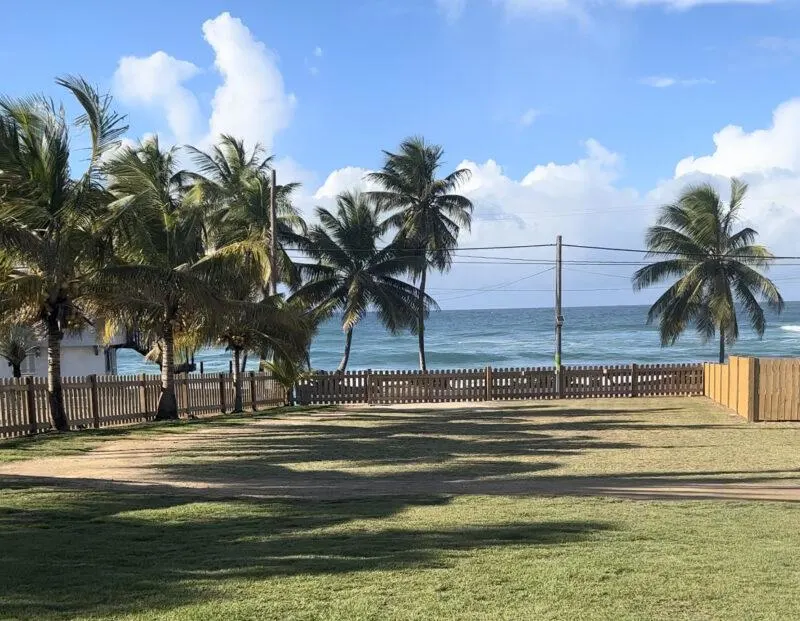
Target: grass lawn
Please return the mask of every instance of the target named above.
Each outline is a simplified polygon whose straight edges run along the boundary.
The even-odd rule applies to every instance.
[[[800,425],[748,425],[703,400],[643,399],[515,404],[441,409],[359,408],[226,419],[89,434],[85,444],[75,436],[0,443],[0,454],[38,457],[6,466],[56,468],[85,463],[98,467],[98,480],[0,474],[0,618],[238,619],[791,619],[800,611],[800,503],[711,499],[729,486],[784,487],[800,480]],[[689,486],[710,486],[704,500],[685,500]],[[119,466],[126,477],[103,477],[102,468]],[[145,461],[128,456],[153,444]]]

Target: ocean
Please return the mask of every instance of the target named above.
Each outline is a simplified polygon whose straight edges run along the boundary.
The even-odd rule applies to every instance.
[[[426,325],[426,348],[429,369],[544,366],[553,364],[554,338],[554,313],[553,309],[535,308],[531,309],[470,310],[449,310],[432,313]],[[693,332],[687,332],[675,346],[661,348],[657,328],[646,324],[647,306],[606,306],[563,309],[565,320],[562,334],[563,364],[570,365],[716,361],[718,346],[716,341],[703,344]],[[370,314],[354,331],[349,369],[416,369],[418,365],[417,337],[409,333],[392,335],[381,326],[375,315]],[[740,339],[730,350],[736,354],[766,356],[800,356],[800,302],[789,302],[781,316],[769,316],[766,333],[761,340],[746,327],[740,328]],[[311,350],[312,365],[316,369],[334,370],[341,359],[344,342],[341,326],[332,319],[320,328]],[[118,369],[119,374],[156,373],[158,368],[131,350],[119,350]],[[195,355],[196,362],[204,361],[205,372],[228,371],[230,355],[222,349],[205,349]],[[248,369],[257,369],[257,360],[249,359]]]

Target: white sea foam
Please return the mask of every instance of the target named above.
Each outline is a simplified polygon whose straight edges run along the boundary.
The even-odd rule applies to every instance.
[[[800,325],[783,325],[785,326],[780,326],[781,329],[785,331],[794,332],[800,332]]]

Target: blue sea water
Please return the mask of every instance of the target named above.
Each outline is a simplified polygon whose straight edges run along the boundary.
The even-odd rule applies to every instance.
[[[532,309],[468,310],[449,310],[432,313],[426,326],[426,345],[428,364],[431,369],[552,365],[554,345],[554,313],[552,309]],[[661,348],[657,328],[646,324],[647,306],[605,306],[564,309],[563,345],[563,364],[574,365],[704,361],[717,359],[718,343],[703,344],[693,332],[687,332],[675,346]],[[417,338],[411,334],[391,335],[380,324],[372,313],[355,328],[349,369],[414,369],[418,367]],[[732,353],[766,356],[800,356],[800,302],[789,302],[781,316],[769,316],[766,334],[761,341],[747,327],[742,327],[739,342],[731,348]],[[316,369],[335,369],[342,355],[344,336],[338,322],[331,320],[320,328],[311,350],[312,365]],[[120,374],[157,372],[157,368],[131,350],[119,350],[118,370]],[[203,360],[206,372],[227,371],[230,357],[224,350],[206,349],[195,355],[196,362]],[[257,361],[250,359],[248,368],[256,369]]]

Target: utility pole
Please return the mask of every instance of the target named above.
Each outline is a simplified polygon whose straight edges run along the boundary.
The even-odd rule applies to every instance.
[[[271,172],[270,203],[270,245],[269,249],[270,257],[270,269],[269,292],[272,297],[277,294],[277,236],[276,195],[277,191],[276,184],[276,171],[272,167]]]
[[[555,282],[555,358],[556,380],[556,395],[562,398],[564,390],[561,364],[562,344],[562,328],[564,320],[562,313],[562,236],[558,235],[556,241]]]

